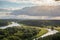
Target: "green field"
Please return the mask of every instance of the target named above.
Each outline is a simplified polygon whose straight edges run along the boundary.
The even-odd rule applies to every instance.
[[[45,29],[47,28],[40,28],[41,30],[36,36],[36,38],[42,36],[42,35],[47,33],[49,31]]]

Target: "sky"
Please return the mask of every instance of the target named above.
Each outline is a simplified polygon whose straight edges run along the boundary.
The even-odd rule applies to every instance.
[[[60,5],[60,2],[58,2],[54,0],[0,0],[0,8],[5,8],[9,9],[7,8],[14,9],[20,9],[26,7],[36,6],[47,5]]]
[[[26,19],[24,18],[29,19],[36,19],[34,18],[39,19],[39,18],[44,19],[48,19],[48,17],[46,16],[34,16],[22,15],[16,15],[18,16],[14,15],[10,15],[10,13],[14,10],[20,10],[26,7],[39,6],[45,6],[43,5],[48,6],[55,6],[60,5],[60,0],[59,1],[51,0],[0,0],[0,18],[3,18],[4,20],[4,16],[6,18],[16,18],[14,17],[19,18],[20,17],[22,19]],[[60,17],[53,17],[50,19],[59,19]]]

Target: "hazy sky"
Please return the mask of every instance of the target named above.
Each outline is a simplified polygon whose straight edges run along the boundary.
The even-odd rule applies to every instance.
[[[37,6],[40,5],[38,6],[45,5],[60,5],[60,2],[56,2],[55,0],[0,0],[0,8],[8,8],[13,9],[17,9],[25,7],[36,6]]]
[[[3,17],[10,18],[14,18],[17,16],[15,15],[11,15],[9,14],[13,11],[11,10],[16,10],[21,9],[25,7],[40,6],[44,5],[47,6],[45,5],[51,6],[55,6],[60,5],[60,1],[50,0],[0,0],[0,18],[5,18]],[[42,18],[40,19],[46,19],[44,18],[48,19],[48,17],[46,16],[34,16],[22,15],[18,15],[17,17],[20,18],[18,17],[23,18],[25,17],[26,19],[27,17],[31,19],[35,18],[33,19],[37,18],[36,19]],[[55,17],[54,19],[59,19],[60,17]],[[53,18],[54,17],[51,18],[52,20]],[[8,14],[7,15],[7,13],[8,13]]]

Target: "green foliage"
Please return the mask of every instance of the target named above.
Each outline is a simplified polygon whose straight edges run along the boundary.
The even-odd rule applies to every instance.
[[[0,27],[3,26],[4,26],[8,25],[8,21],[6,21],[0,20]]]
[[[31,40],[35,38],[35,37],[39,37],[47,32],[47,31],[48,30],[44,29],[32,28],[34,27],[30,28],[32,27],[9,27],[11,28],[1,29],[0,30],[0,40]],[[8,19],[10,20],[0,20],[0,28],[2,26],[6,26],[7,25],[12,21],[13,21],[17,22],[21,24],[22,23],[24,25],[31,26],[33,26],[36,27],[34,26],[38,27],[36,26],[41,27],[47,27],[47,25],[50,29],[50,27],[55,27],[60,26],[60,20],[12,20]],[[53,35],[52,35],[42,38],[38,39],[41,40],[60,40],[60,33],[58,33]],[[60,31],[60,29],[56,29],[59,31]],[[54,28],[52,28],[52,29],[53,29]]]
[[[33,28],[29,27],[11,27],[4,29],[0,29],[0,40],[30,40],[31,39],[32,40],[33,38],[33,36],[37,35],[40,29]]]
[[[49,26],[54,26],[55,27],[60,26],[60,20],[24,20],[19,22],[17,22],[21,24],[21,23],[25,25],[32,26],[44,27]]]
[[[8,40],[21,40],[19,37],[15,36],[10,36],[6,38],[8,38]]]
[[[56,28],[54,29],[60,32],[60,27],[58,27]]]
[[[40,28],[41,30],[37,35],[36,37],[39,37],[48,32],[49,31],[45,29],[47,28]]]

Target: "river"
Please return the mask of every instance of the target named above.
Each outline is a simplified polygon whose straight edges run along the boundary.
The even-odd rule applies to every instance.
[[[17,26],[21,26],[21,25],[15,22],[11,22],[11,24],[8,24],[10,25],[0,27],[0,29],[4,29],[10,27]]]
[[[49,31],[47,33],[35,39],[32,40],[39,40],[37,39],[41,38],[51,35],[55,34],[59,31],[55,30],[47,29]]]

